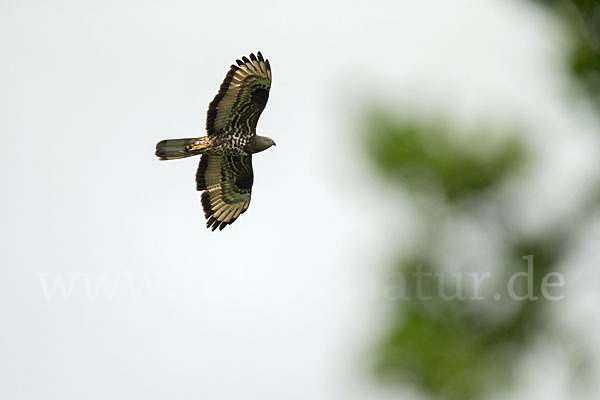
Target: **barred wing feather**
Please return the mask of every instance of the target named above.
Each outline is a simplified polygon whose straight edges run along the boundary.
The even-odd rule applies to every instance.
[[[243,132],[249,135],[255,134],[258,120],[267,103],[271,84],[271,71],[269,61],[264,59],[259,51],[257,55],[251,54],[249,58],[245,57],[236,61],[238,65],[232,65],[223,82],[218,93],[210,104],[207,114],[206,129],[209,136],[234,131]]]
[[[196,176],[197,190],[202,192],[201,201],[207,220],[207,227],[213,230],[222,229],[236,220],[240,214],[246,211],[249,207],[253,182],[252,156],[237,157],[231,156],[203,155],[199,164]]]

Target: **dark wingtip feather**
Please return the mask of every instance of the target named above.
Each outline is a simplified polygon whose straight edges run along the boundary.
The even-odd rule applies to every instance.
[[[250,63],[250,60],[245,56],[243,56],[242,59],[245,63]]]
[[[260,51],[257,52],[258,60],[260,61],[264,61],[264,59]]]
[[[251,53],[250,55],[250,59],[253,61],[258,61],[254,53]]]
[[[214,216],[210,216],[208,219],[206,226],[209,229],[214,232],[218,227],[219,230],[223,230],[226,226],[230,224],[224,221],[218,221]]]
[[[206,225],[208,229],[212,229],[210,230],[215,231],[218,226],[219,226],[220,222],[221,221],[217,221],[214,217],[211,216],[208,220]]]
[[[236,63],[240,66],[241,66],[245,63],[244,62],[238,59],[237,58]]]

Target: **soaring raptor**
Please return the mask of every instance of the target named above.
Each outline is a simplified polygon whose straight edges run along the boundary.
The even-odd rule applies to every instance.
[[[208,109],[206,124],[207,137],[162,140],[156,146],[156,155],[161,160],[178,159],[202,154],[196,174],[196,190],[202,191],[201,200],[207,222],[207,228],[222,229],[236,220],[249,207],[253,182],[252,155],[275,145],[273,139],[255,134],[258,120],[267,103],[271,82],[271,71],[269,62],[259,52],[235,61],[238,65],[232,65]]]

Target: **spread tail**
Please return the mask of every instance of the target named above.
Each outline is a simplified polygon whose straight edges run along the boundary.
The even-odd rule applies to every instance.
[[[161,160],[167,160],[183,158],[201,154],[207,146],[204,143],[204,138],[187,138],[183,139],[169,139],[160,141],[156,146],[156,155]]]

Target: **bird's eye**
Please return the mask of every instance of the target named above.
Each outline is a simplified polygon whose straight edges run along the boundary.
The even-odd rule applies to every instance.
[[[264,143],[267,143],[269,141],[266,139],[264,139]]]

